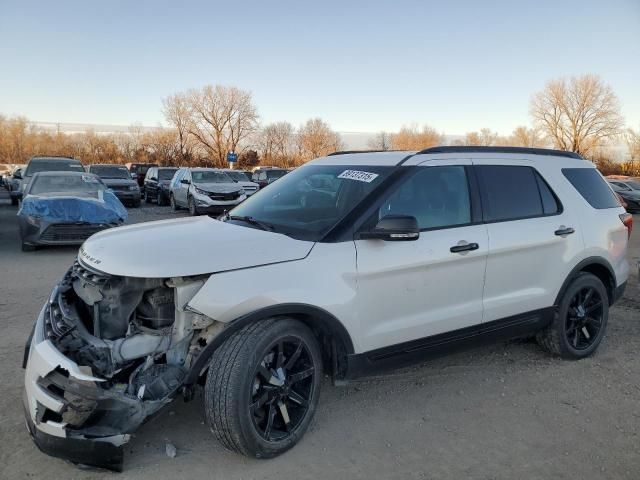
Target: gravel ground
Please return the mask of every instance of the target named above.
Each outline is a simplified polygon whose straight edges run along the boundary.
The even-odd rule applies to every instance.
[[[4,327],[0,340],[0,377],[4,383],[0,398],[0,478],[93,478],[152,479],[197,478],[228,479],[312,478],[351,479],[391,478],[408,479],[464,478],[483,479],[563,479],[640,479],[640,326],[639,322],[640,290],[635,268],[625,298],[612,309],[607,337],[594,357],[577,362],[563,361],[542,353],[535,343],[521,341],[473,350],[386,375],[370,378],[340,388],[324,383],[318,411],[310,430],[298,446],[274,460],[252,460],[228,452],[216,443],[205,425],[201,394],[190,404],[178,400],[138,432],[128,446],[124,474],[81,470],[67,463],[41,454],[31,441],[24,426],[21,400],[23,373],[20,367],[25,339],[39,309],[76,254],[77,248],[55,248],[23,253],[20,248],[14,207],[9,206],[5,192],[0,190],[0,324]],[[130,210],[130,223],[175,217],[168,207],[144,207]],[[640,233],[635,232],[629,254],[634,266],[640,252]],[[176,457],[167,456],[167,441],[176,447]],[[640,216],[635,221],[640,231]]]

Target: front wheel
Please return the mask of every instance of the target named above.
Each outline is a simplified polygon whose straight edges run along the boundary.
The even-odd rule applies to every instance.
[[[546,329],[538,333],[537,338],[538,343],[547,351],[566,359],[580,359],[588,356],[595,352],[604,337],[608,320],[609,302],[607,291],[601,280],[593,274],[584,272],[578,275],[568,286],[561,299],[553,321]]]
[[[292,319],[268,319],[249,325],[231,336],[214,352],[207,376],[205,388],[205,410],[207,422],[215,436],[228,449],[254,458],[269,458],[279,455],[294,446],[305,433],[315,413],[319,396],[322,373],[322,355],[314,334],[304,324]]]
[[[199,213],[193,197],[189,197],[188,200],[188,209],[191,216],[197,216]]]
[[[179,207],[177,205],[173,194],[170,194],[170,205],[172,209],[172,210],[177,211]]]

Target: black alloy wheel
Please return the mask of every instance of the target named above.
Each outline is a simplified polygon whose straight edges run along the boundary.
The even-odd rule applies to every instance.
[[[570,301],[568,313],[565,326],[565,334],[568,341],[573,348],[577,350],[584,350],[589,348],[598,337],[603,325],[604,304],[604,300],[596,289],[592,287],[586,287],[579,290]]]
[[[249,406],[254,426],[263,439],[269,442],[274,441],[282,441],[293,434],[305,418],[309,410],[310,400],[314,394],[314,377],[316,373],[310,352],[308,348],[301,339],[294,337],[285,337],[270,347],[268,351],[256,369],[251,390],[251,402]]]

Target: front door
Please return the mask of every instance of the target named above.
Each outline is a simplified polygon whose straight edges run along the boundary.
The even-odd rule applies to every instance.
[[[419,239],[414,241],[356,240],[358,279],[358,309],[363,351],[373,350],[481,324],[484,277],[488,250],[487,225],[473,222],[468,176],[471,160],[440,160],[426,162],[413,168],[414,172],[384,199],[374,218],[367,222],[368,227],[386,215],[411,215],[416,217],[421,230]]]

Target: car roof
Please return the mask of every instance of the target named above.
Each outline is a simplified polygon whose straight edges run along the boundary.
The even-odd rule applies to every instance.
[[[339,152],[307,162],[308,164],[321,165],[349,165],[356,166],[360,165],[395,166],[414,166],[428,161],[462,159],[474,158],[479,160],[484,159],[507,160],[522,160],[534,162],[550,160],[562,167],[595,167],[592,163],[585,160],[576,153],[549,149],[510,147],[452,146],[450,147],[436,147],[418,151],[385,151]]]
[[[92,164],[88,165],[88,168],[95,167],[102,167],[106,166],[113,167],[121,167],[126,169],[126,166],[121,164],[109,164],[103,163],[105,164]]]
[[[33,157],[28,161],[30,162],[49,161],[47,162],[54,161],[68,162],[71,161],[81,163],[80,160],[71,157],[55,156],[39,156],[37,157]]]
[[[39,176],[37,177],[48,176],[77,176],[86,175],[98,178],[100,178],[95,174],[87,172],[62,171],[46,171],[44,172],[38,172],[34,174],[34,177]]]

